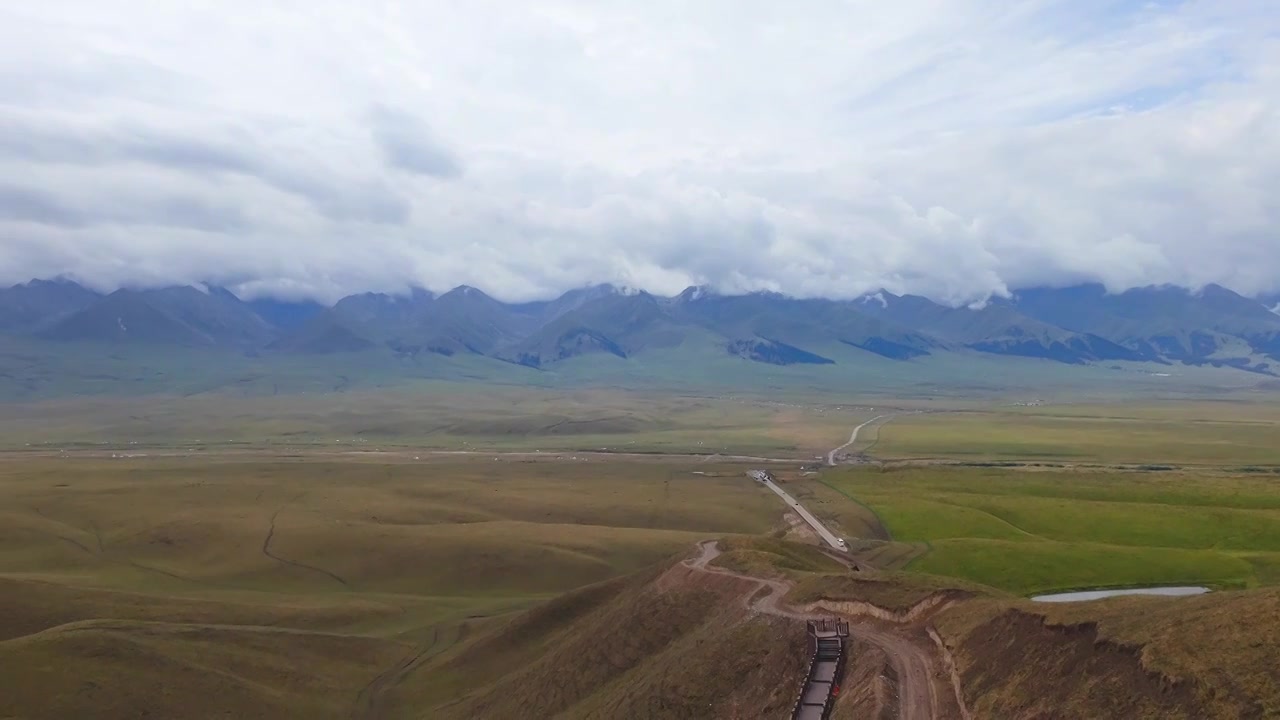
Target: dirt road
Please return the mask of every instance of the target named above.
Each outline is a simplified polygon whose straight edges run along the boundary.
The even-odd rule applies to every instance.
[[[861,430],[872,423],[891,416],[887,415],[880,415],[869,420],[854,428],[848,442],[830,451],[827,456],[827,466],[836,466],[835,458],[837,454],[855,443]]]
[[[928,720],[968,716],[961,699],[957,697],[936,647],[922,628],[852,613],[840,613],[850,620],[851,637],[879,647],[888,657],[899,678],[899,720]],[[788,606],[783,599],[791,588],[790,583],[782,580],[752,577],[709,565],[721,552],[716,541],[707,541],[699,544],[699,555],[684,562],[689,567],[699,571],[725,575],[755,583],[759,590],[744,597],[744,605],[749,611],[796,620],[813,620],[831,617],[832,612],[820,612]],[[914,608],[898,615],[905,618],[916,615]],[[927,599],[919,604],[936,603],[934,599]],[[896,614],[885,611],[886,616]]]

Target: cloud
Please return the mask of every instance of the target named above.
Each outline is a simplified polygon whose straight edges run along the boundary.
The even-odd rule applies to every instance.
[[[124,0],[74,1],[0,10],[0,284],[69,273],[100,286],[209,280],[254,292],[329,299],[356,291],[474,285],[508,300],[533,299],[597,281],[672,293],[695,283],[727,292],[762,290],[845,298],[884,289],[963,305],[1032,285],[1100,282],[1115,290],[1153,283],[1222,284],[1247,294],[1280,291],[1280,23],[1271,0],[1207,0],[1122,4],[1094,0],[996,4],[967,0],[872,3],[816,2],[803,13],[770,3],[705,2],[503,4],[500,12],[456,4],[315,1],[303,15],[240,0],[207,9]]]
[[[385,181],[328,175],[323,169],[303,166],[295,157],[275,155],[250,134],[215,127],[173,132],[143,126],[118,124],[87,128],[73,123],[49,119],[38,125],[0,117],[0,159],[38,165],[97,166],[117,173],[121,166],[141,164],[176,174],[214,177],[225,174],[245,176],[308,200],[317,212],[333,221],[360,220],[379,223],[400,224],[408,221],[409,205]]]
[[[433,135],[425,123],[409,114],[380,106],[371,113],[372,134],[389,166],[410,172],[448,180],[462,175],[462,167],[460,161],[452,151]]]

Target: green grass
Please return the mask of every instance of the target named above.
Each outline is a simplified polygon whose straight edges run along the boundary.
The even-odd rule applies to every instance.
[[[716,559],[714,564],[737,572],[759,576],[775,576],[781,574],[839,572],[844,569],[839,563],[819,551],[815,546],[759,537],[734,537],[722,540],[719,546],[723,554]]]
[[[1280,410],[1269,397],[1245,401],[1154,402],[990,408],[979,411],[949,412],[899,416],[879,430],[874,453],[883,458],[937,458],[970,461],[1033,461],[1069,463],[1096,463],[1259,466],[1269,469],[1280,466]]]
[[[930,551],[908,564],[909,569],[969,580],[1023,594],[1062,589],[1132,585],[1197,583],[1225,588],[1275,583],[1280,562],[1280,484],[1263,477],[1227,473],[1043,471],[934,467],[889,470],[844,470],[824,477],[833,487],[871,506],[897,541],[927,543]]]
[[[1111,587],[1157,585],[1206,584],[1218,587],[1238,587],[1253,579],[1253,567],[1244,560],[1217,551],[1146,547],[1121,547],[1099,543],[1015,542],[995,540],[958,538],[932,541],[930,552],[907,567],[914,571],[952,576],[1026,595],[1047,591]]]

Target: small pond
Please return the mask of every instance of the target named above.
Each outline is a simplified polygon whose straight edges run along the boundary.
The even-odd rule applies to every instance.
[[[1183,596],[1197,595],[1210,592],[1209,588],[1194,586],[1177,586],[1175,587],[1158,587],[1080,591],[1033,596],[1031,600],[1041,602],[1076,602],[1089,601],[1118,596],[1135,595]]]

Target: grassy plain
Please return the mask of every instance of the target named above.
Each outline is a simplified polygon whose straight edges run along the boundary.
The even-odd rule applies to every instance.
[[[667,395],[601,389],[558,392],[543,389],[425,381],[404,392],[372,391],[322,395],[283,395],[276,397],[241,397],[218,395],[83,398],[0,405],[0,449],[112,449],[124,451],[153,448],[200,452],[234,449],[367,450],[392,448],[527,451],[607,451],[628,453],[759,454],[808,459],[847,439],[849,428],[870,416],[867,408],[816,397],[768,399],[730,394],[704,395]]]
[[[1253,466],[1280,467],[1280,405],[1274,392],[1265,395],[1248,394],[1237,400],[1151,401],[1080,404],[1056,403],[1037,406],[992,406],[945,412],[900,415],[878,429],[873,449],[876,456],[887,459],[914,459],[925,458],[976,461],[1038,461],[1050,463],[1117,463],[1246,467]]]

